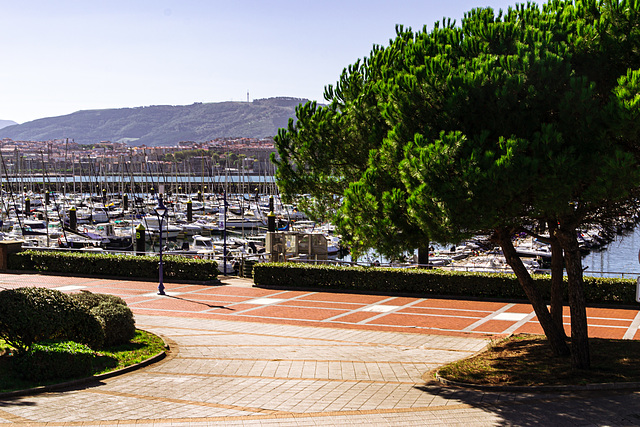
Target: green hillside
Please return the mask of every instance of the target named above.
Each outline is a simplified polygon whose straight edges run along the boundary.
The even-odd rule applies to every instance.
[[[280,127],[286,127],[289,118],[295,116],[295,106],[307,101],[303,99],[281,97],[242,102],[200,103],[184,106],[155,106],[131,108],[80,111],[64,116],[45,118],[0,129],[0,138],[10,138],[14,140],[40,141],[69,138],[80,144],[89,144],[107,140],[115,142],[126,142],[132,145],[145,145],[149,146],[174,145],[181,141],[193,141],[202,142],[218,138],[231,137],[241,137],[260,138],[274,136]]]

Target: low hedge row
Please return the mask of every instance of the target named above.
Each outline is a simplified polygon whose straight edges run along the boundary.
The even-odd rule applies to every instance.
[[[23,270],[56,273],[71,273],[81,275],[106,275],[137,278],[152,279],[158,279],[158,257],[85,252],[25,250],[8,256],[8,270]],[[163,256],[163,271],[165,280],[179,280],[209,281],[215,280],[218,275],[217,263],[213,260],[195,259],[173,255]]]
[[[348,267],[294,263],[259,263],[254,266],[253,273],[254,283],[259,286],[270,287],[303,288],[319,288],[324,290],[378,292],[386,292],[421,295],[511,299],[527,299],[515,275],[503,273],[483,273],[461,272],[433,269],[407,269],[372,267]],[[635,300],[636,281],[631,279],[599,278],[584,276],[585,296],[588,303],[597,304],[637,304]],[[534,275],[533,279],[545,297],[549,298],[551,281],[549,275]]]

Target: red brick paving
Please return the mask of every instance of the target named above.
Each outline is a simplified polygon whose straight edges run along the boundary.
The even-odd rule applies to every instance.
[[[598,317],[609,318],[626,319],[633,320],[637,314],[637,310],[624,310],[605,308],[596,308],[588,307],[586,311],[588,317]]]
[[[277,318],[313,320],[323,320],[345,313],[347,311],[330,309],[316,309],[293,307],[278,305],[274,305],[262,308],[258,308],[249,313],[251,316]]]
[[[459,330],[463,329],[477,321],[477,319],[461,318],[457,317],[405,315],[394,313],[376,319],[369,323],[373,324],[388,325],[411,326],[416,326],[428,328]]]
[[[612,319],[588,317],[590,319],[589,323],[597,324],[599,326],[608,326],[628,328],[631,324],[631,321],[629,320]],[[571,323],[568,320],[567,323]]]
[[[138,295],[140,292],[140,290],[134,289],[128,289],[116,288],[109,286],[100,286],[96,287],[92,287],[90,292],[97,293],[106,293],[119,296],[129,296]],[[151,292],[157,289],[150,289],[146,292]]]
[[[397,311],[397,313],[408,313],[428,315],[445,316],[453,316],[474,317],[479,319],[487,316],[493,312],[489,311],[476,311],[438,308],[433,309],[417,307],[414,304],[414,306],[403,308]]]
[[[427,299],[426,301],[422,301],[414,305],[414,307],[451,308],[469,310],[476,310],[492,312],[503,307],[507,303],[481,301],[435,298],[433,299]]]
[[[208,294],[196,293],[192,293],[184,294],[179,295],[180,298],[197,301],[211,302],[222,303],[222,304],[237,303],[247,301],[247,296],[235,296],[226,294],[222,295]]]
[[[279,292],[274,292],[275,295],[277,293],[277,298],[285,298],[287,299],[292,298],[296,298],[306,296],[310,293],[309,292],[299,291],[281,291]]]
[[[626,327],[625,329],[619,328],[621,329],[608,328],[592,326],[588,326],[588,333],[590,337],[603,337],[615,339],[622,339],[626,331]]]
[[[92,292],[113,294],[123,297],[136,314],[180,316],[256,322],[306,325],[373,330],[388,330],[438,334],[476,336],[501,335],[508,332],[516,324],[516,320],[493,319],[497,312],[530,314],[533,310],[529,304],[521,303],[506,307],[512,303],[503,302],[437,298],[418,298],[363,294],[263,289],[249,286],[212,286],[172,283],[165,283],[168,296],[156,296],[157,283],[139,281],[25,274],[0,274],[0,290],[25,286],[43,286],[49,288],[80,286]],[[588,307],[589,335],[595,337],[640,339],[637,309]],[[535,317],[518,328],[516,332],[543,333]],[[565,329],[569,335],[570,311],[566,306],[564,312]],[[387,306],[401,307],[391,312],[384,312]],[[268,298],[264,305],[256,304],[260,298]]]
[[[340,322],[357,323],[362,321],[379,315],[379,313],[359,311],[354,313],[346,314],[335,319],[336,322]]]
[[[517,304],[507,309],[506,312],[513,313],[521,313],[528,314],[532,312],[533,310],[531,305],[527,304]]]
[[[326,301],[329,302],[333,301],[336,302],[343,302],[363,304],[365,305],[377,303],[389,298],[385,296],[378,296],[354,294],[342,293],[316,293],[312,295],[306,295],[298,300]]]
[[[240,287],[218,286],[215,287],[201,287],[198,293],[206,295],[223,295],[242,296],[255,297],[255,298],[268,296],[278,292],[272,290],[257,288]]]
[[[396,297],[398,298],[394,298],[381,304],[385,305],[392,305],[401,306],[412,303],[416,301],[416,298],[415,298]]]
[[[538,322],[528,322],[522,326],[515,331],[515,333],[524,333],[537,334],[541,334],[544,332]]]
[[[325,302],[323,301],[311,301],[299,299],[287,301],[278,304],[284,306],[312,307],[319,308],[328,308],[348,310],[356,309],[362,307],[359,305],[355,305],[352,303]],[[279,294],[277,297],[280,298]]]
[[[490,320],[475,328],[474,331],[478,332],[493,333],[499,334],[506,330],[515,323],[511,321],[501,320]]]

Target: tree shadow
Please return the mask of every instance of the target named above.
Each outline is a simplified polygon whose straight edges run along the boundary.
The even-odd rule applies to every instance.
[[[435,380],[415,388],[434,397],[446,400],[446,407],[450,406],[457,416],[470,420],[468,425],[506,425],[529,426],[552,425],[557,426],[572,425],[640,425],[640,385],[634,389],[584,390],[579,389],[548,391],[532,387],[513,390],[496,388],[492,389],[478,389],[445,385]],[[468,405],[468,409],[456,407],[457,404]]]
[[[26,401],[20,398],[24,398],[26,396],[13,396],[15,397],[4,398],[0,398],[0,407],[7,407],[26,406],[24,407],[31,406],[36,406],[36,403],[31,401]]]

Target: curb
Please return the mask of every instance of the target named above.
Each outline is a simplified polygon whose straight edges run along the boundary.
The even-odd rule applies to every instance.
[[[9,392],[0,393],[0,400],[8,398],[39,394],[48,392],[61,390],[73,387],[99,382],[106,379],[128,373],[145,367],[165,359],[170,348],[165,339],[160,337],[164,341],[166,350],[161,352],[141,362],[119,369],[102,374],[55,384],[46,385],[22,390],[17,390]]]

